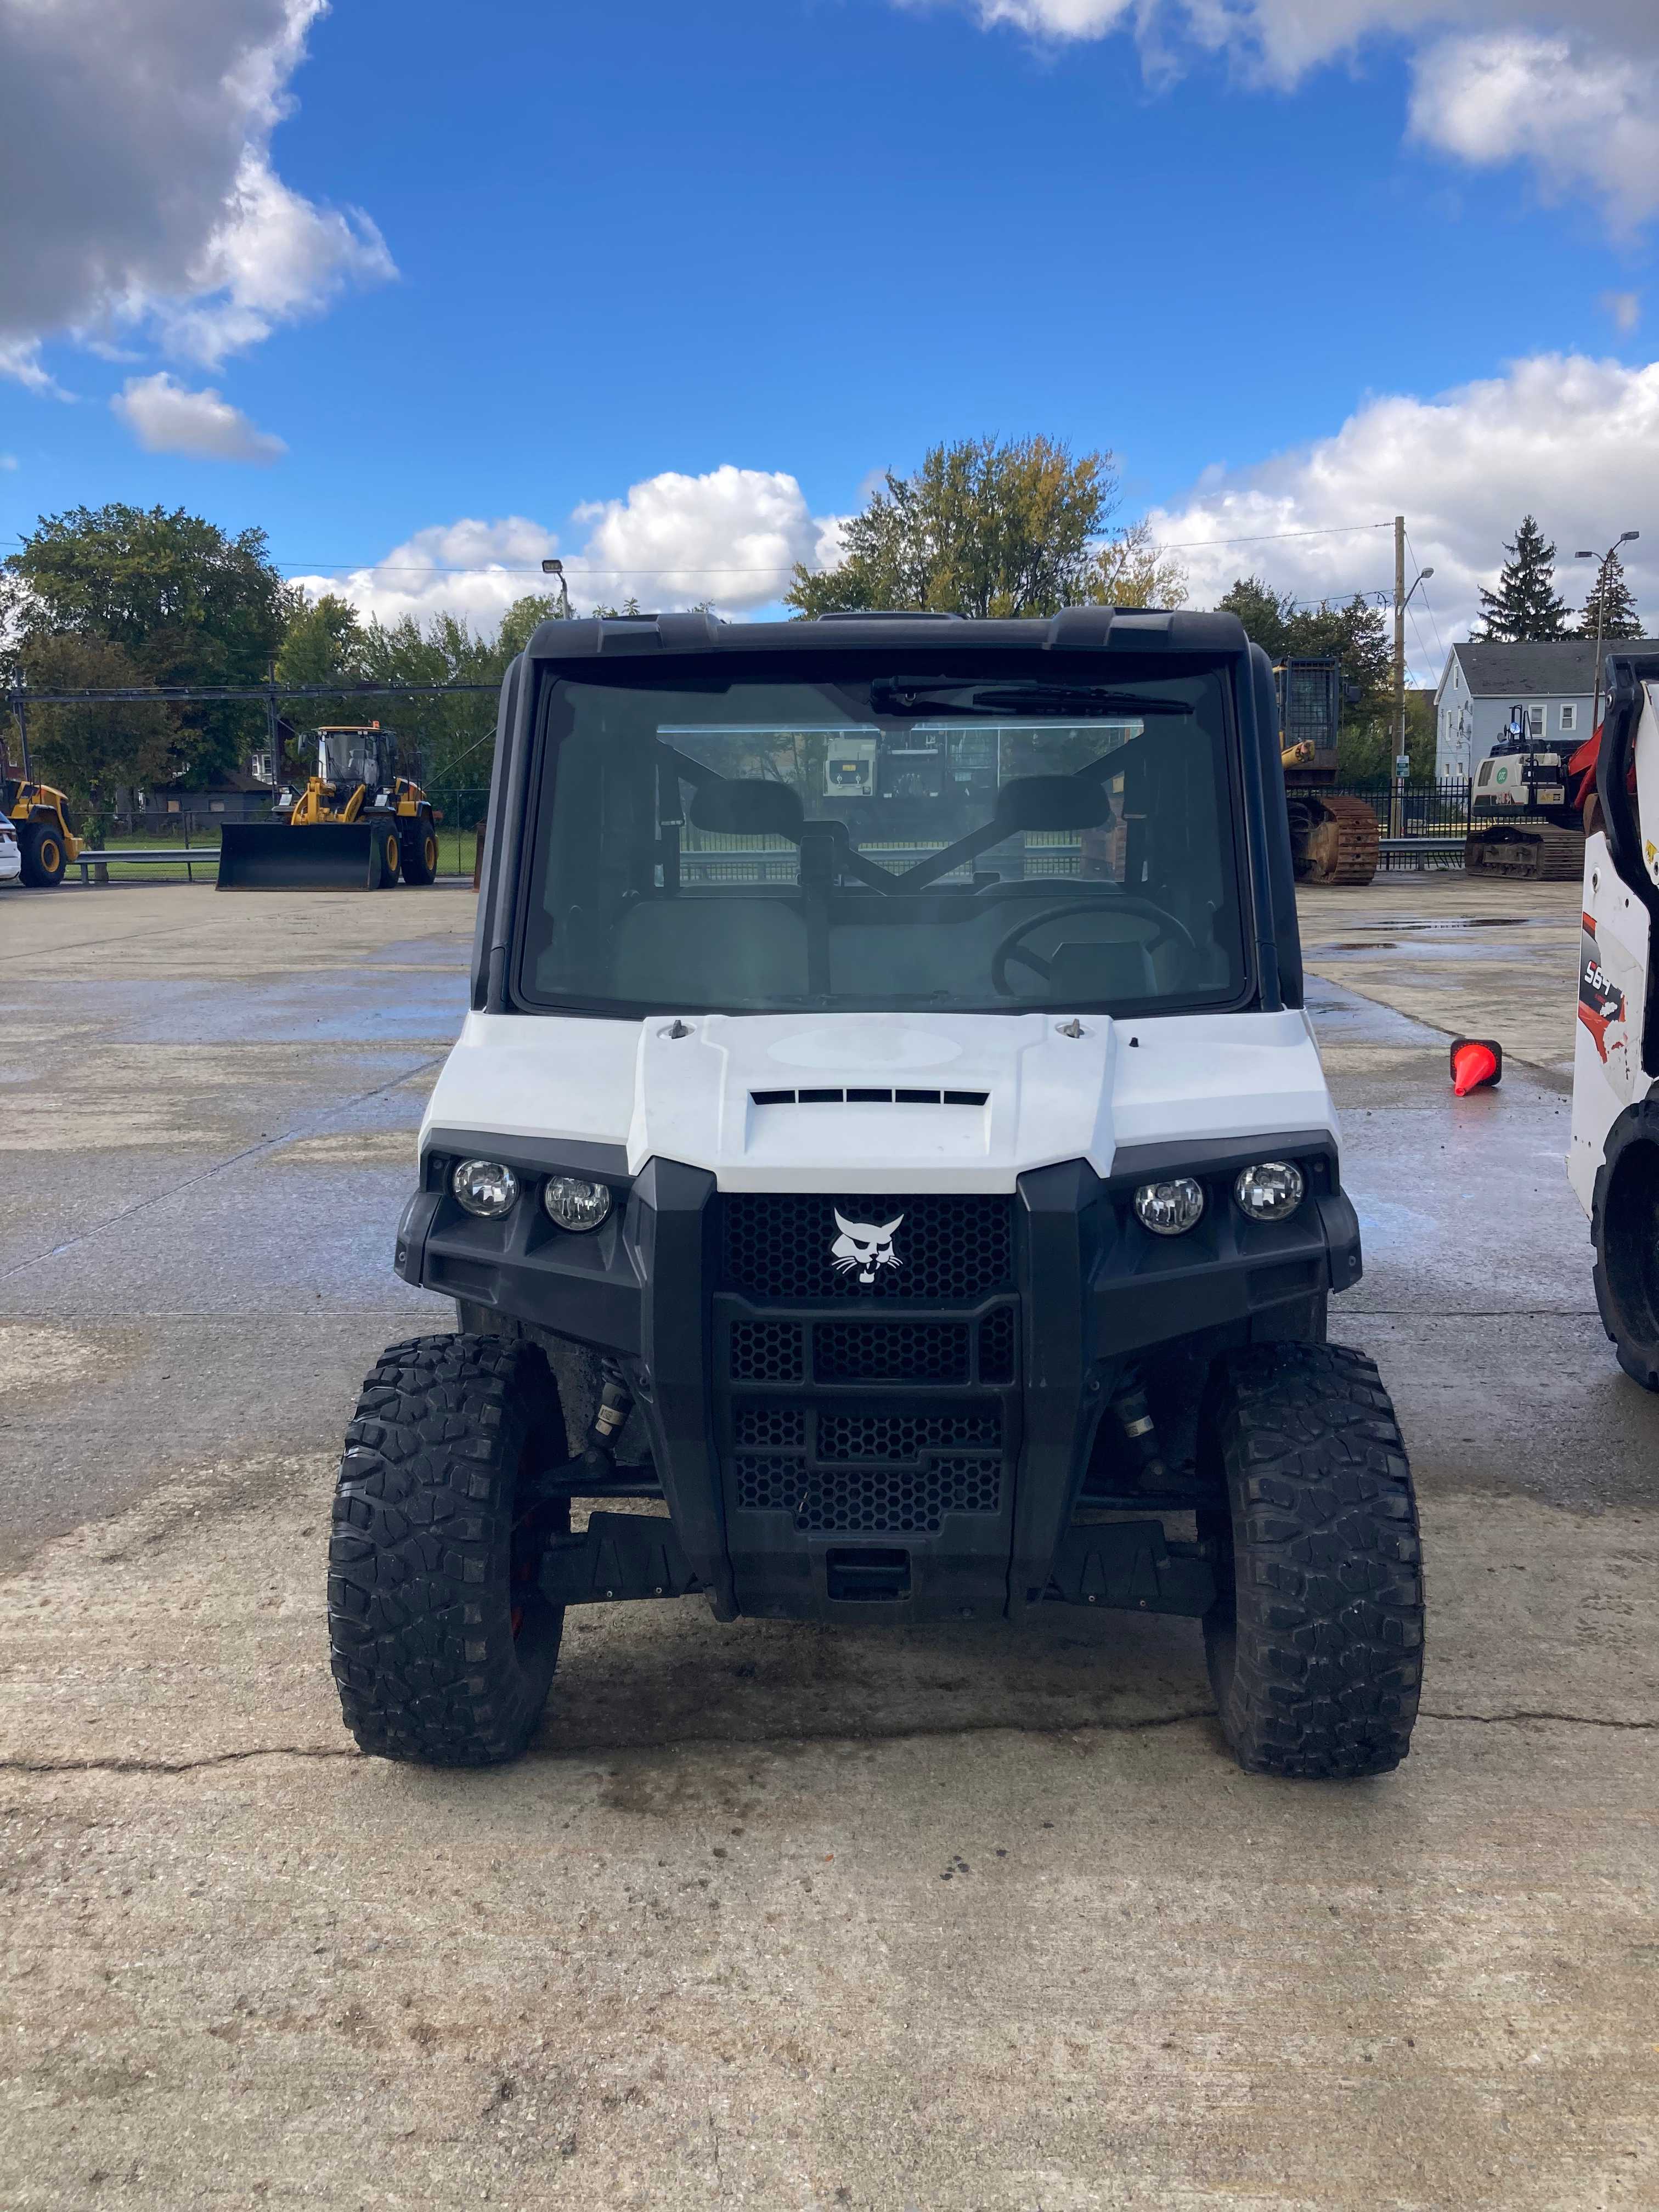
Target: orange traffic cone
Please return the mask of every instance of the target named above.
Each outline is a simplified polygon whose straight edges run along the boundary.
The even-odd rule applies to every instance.
[[[1449,1053],[1450,1071],[1455,1094],[1462,1098],[1478,1088],[1498,1085],[1502,1078],[1502,1047],[1497,1041],[1459,1037],[1452,1042]]]

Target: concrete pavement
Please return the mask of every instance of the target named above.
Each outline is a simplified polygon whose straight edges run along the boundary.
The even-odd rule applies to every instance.
[[[1305,917],[1316,1018],[1346,1118],[1346,1175],[1366,1222],[1367,1279],[1339,1306],[1335,1333],[1376,1352],[1398,1401],[1422,1492],[1431,1618],[1425,1717],[1401,1773],[1364,1786],[1263,1784],[1224,1757],[1190,1624],[1060,1613],[1029,1628],[878,1635],[711,1621],[701,1601],[574,1613],[548,1721],[530,1758],[502,1774],[444,1778],[362,1760],[339,1729],[321,1632],[322,1547],[337,1436],[358,1376],[382,1340],[450,1317],[391,1278],[386,1254],[424,1085],[459,1015],[472,901],[462,891],[258,901],[178,888],[37,895],[3,907],[22,1023],[0,1091],[7,1188],[39,1194],[0,1228],[0,1504],[15,1571],[0,1589],[0,1848],[11,1927],[0,2087],[9,2204],[933,2207],[1639,2207],[1659,2194],[1656,1405],[1618,1373],[1592,1311],[1584,1227],[1562,1176],[1577,909],[1512,927],[1514,888],[1427,884],[1314,896]],[[1440,1022],[1499,1034],[1516,1056],[1500,1092],[1450,1100]]]

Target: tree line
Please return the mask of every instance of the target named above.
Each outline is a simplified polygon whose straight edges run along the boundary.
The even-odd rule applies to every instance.
[[[306,702],[298,725],[379,718],[398,731],[404,767],[440,793],[488,781],[496,709],[489,690],[444,698],[354,701],[352,685],[496,684],[538,624],[559,611],[551,598],[531,592],[510,605],[493,637],[450,613],[384,623],[331,593],[313,600],[283,579],[258,528],[229,533],[185,511],[110,505],[46,517],[0,568],[0,684],[41,691],[172,686],[342,685],[338,696]],[[842,562],[831,570],[795,568],[785,604],[799,617],[894,606],[996,617],[1047,617],[1070,605],[1179,608],[1188,598],[1187,574],[1141,523],[1121,523],[1121,476],[1109,450],[1075,454],[1062,442],[1038,436],[939,444],[908,477],[890,472],[843,528]],[[35,708],[31,745],[41,772],[85,807],[109,809],[126,790],[206,784],[242,767],[265,740],[265,714],[258,703],[145,702]],[[1389,641],[1382,609],[1365,594],[1310,606],[1255,574],[1238,578],[1218,602],[1273,658],[1335,656],[1343,665],[1346,707],[1339,764],[1356,781],[1388,775],[1395,748]],[[1570,612],[1553,586],[1556,550],[1528,514],[1510,544],[1496,588],[1481,593],[1485,636],[1524,641],[1568,635]],[[1596,574],[1578,633],[1619,639],[1642,629],[1616,553]],[[1415,773],[1433,772],[1432,710],[1415,696],[1408,702],[1408,745]]]
[[[283,578],[261,529],[230,533],[185,511],[111,505],[46,517],[0,568],[0,686],[41,692],[172,687],[343,686],[337,696],[307,700],[293,714],[297,727],[378,719],[398,732],[401,766],[440,792],[488,783],[496,707],[489,690],[447,698],[354,699],[351,686],[477,684],[498,688],[507,665],[538,623],[558,611],[551,598],[529,593],[509,607],[495,635],[482,635],[453,614],[383,623],[331,593],[313,601]],[[143,701],[31,708],[30,750],[36,773],[91,812],[112,811],[132,792],[205,786],[241,769],[267,741],[266,714],[261,702]],[[3,731],[16,753],[15,726]]]

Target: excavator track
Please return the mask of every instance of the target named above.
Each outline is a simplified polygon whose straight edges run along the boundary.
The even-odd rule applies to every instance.
[[[1380,828],[1375,811],[1363,800],[1346,794],[1324,792],[1297,794],[1311,817],[1304,853],[1298,853],[1296,871],[1297,880],[1340,886],[1363,886],[1372,882],[1380,863]]]
[[[1486,827],[1471,833],[1465,844],[1465,872],[1540,881],[1579,881],[1583,875],[1584,838],[1579,830],[1540,823]]]

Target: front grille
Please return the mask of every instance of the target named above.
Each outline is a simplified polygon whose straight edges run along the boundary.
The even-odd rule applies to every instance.
[[[966,1323],[886,1320],[818,1323],[815,1329],[815,1376],[819,1382],[965,1382],[969,1376],[969,1327]]]
[[[925,1449],[968,1446],[1000,1447],[1002,1430],[1000,1406],[993,1405],[922,1414],[854,1413],[820,1411],[817,1425],[817,1453],[823,1461],[871,1460],[911,1461]]]
[[[805,1413],[803,1406],[776,1407],[763,1404],[743,1404],[737,1408],[734,1419],[734,1437],[739,1449],[770,1450],[803,1448],[805,1441]]]
[[[781,1458],[739,1458],[735,1466],[737,1504],[744,1510],[790,1512],[800,1531],[862,1534],[937,1534],[945,1513],[995,1514],[1001,1509],[1001,1465],[996,1459],[941,1458],[924,1466],[902,1468],[858,1466],[812,1468],[798,1460]]]
[[[730,1364],[732,1378],[735,1381],[795,1382],[802,1380],[804,1331],[799,1323],[738,1320],[732,1327]]]
[[[980,1381],[988,1384],[1010,1384],[1014,1379],[1015,1355],[1015,1311],[1010,1305],[995,1308],[980,1324],[979,1337]]]
[[[909,1197],[866,1194],[734,1194],[722,1198],[724,1287],[760,1301],[896,1298],[933,1304],[974,1300],[1013,1285],[1012,1200],[1001,1195],[939,1194]],[[866,1269],[857,1263],[838,1266],[832,1249],[842,1236],[836,1213],[846,1222],[879,1228],[897,1222],[885,1247],[894,1257],[869,1267],[870,1283],[859,1279]]]

